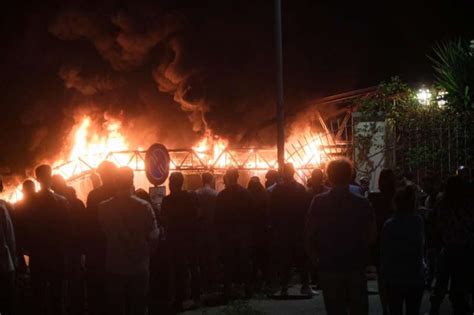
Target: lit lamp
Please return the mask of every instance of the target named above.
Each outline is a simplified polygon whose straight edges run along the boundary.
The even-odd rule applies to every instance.
[[[432,98],[432,95],[429,89],[423,88],[421,88],[416,94],[418,102],[423,105],[429,105]]]

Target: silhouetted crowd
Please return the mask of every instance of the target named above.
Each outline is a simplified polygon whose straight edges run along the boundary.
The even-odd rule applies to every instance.
[[[31,179],[24,181],[21,200],[13,205],[0,199],[0,314],[75,314],[79,315],[130,314],[174,314],[182,311],[190,304],[199,308],[210,296],[217,295],[221,302],[263,294],[285,299],[295,295],[311,297],[321,288],[327,314],[368,314],[367,266],[376,266],[379,294],[384,314],[419,314],[424,291],[430,290],[431,314],[438,314],[441,303],[448,294],[454,315],[472,314],[472,299],[474,291],[474,212],[471,200],[474,189],[468,169],[462,169],[441,185],[434,176],[426,176],[418,186],[410,173],[399,179],[392,170],[383,169],[379,177],[379,192],[370,192],[368,179],[362,177],[357,184],[352,164],[344,159],[329,161],[325,171],[318,169],[313,171],[306,187],[295,180],[295,170],[291,164],[285,164],[281,172],[269,170],[262,184],[259,177],[251,177],[246,188],[239,184],[239,170],[230,168],[224,175],[225,188],[219,192],[215,190],[214,176],[210,173],[201,174],[202,187],[194,191],[183,190],[185,178],[181,172],[173,172],[169,178],[169,193],[160,204],[153,203],[147,191],[134,188],[134,172],[128,167],[118,167],[105,160],[99,167],[85,205],[61,175],[53,175],[50,165],[39,165],[34,172],[40,190]],[[292,289],[295,271],[301,283],[296,294]]]

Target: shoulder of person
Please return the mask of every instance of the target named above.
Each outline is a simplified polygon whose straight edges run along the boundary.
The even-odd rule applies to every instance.
[[[145,206],[145,207],[149,205],[151,206],[151,204],[147,201],[140,198],[134,195],[131,195],[130,198],[133,202],[139,205]]]
[[[300,192],[304,191],[306,193],[307,191],[304,185],[296,181],[295,180],[295,185]]]
[[[382,230],[382,232],[386,231],[395,223],[393,222],[397,219],[393,216],[389,218],[388,218],[383,225]]]
[[[356,202],[360,204],[368,207],[371,208],[371,204],[369,200],[365,197],[361,195],[357,194],[351,193],[351,198],[352,198],[354,202]]]
[[[100,193],[100,187],[94,189],[88,193],[86,203],[87,207],[96,205],[98,196]]]
[[[66,197],[63,196],[54,192],[52,192],[53,196],[55,199],[57,201],[64,205],[69,206],[69,202]]]
[[[186,190],[185,193],[187,196],[195,198],[196,196],[197,198],[197,192],[195,191],[190,190]]]
[[[101,209],[107,208],[108,207],[114,203],[114,198],[110,198],[108,199],[107,199],[103,201],[102,201],[98,204],[98,208]]]
[[[227,194],[228,192],[228,188],[224,188],[224,189],[219,192],[218,191],[217,197],[221,197],[221,198]]]
[[[330,194],[330,191],[328,190],[316,195],[312,198],[314,204],[314,202],[319,202],[328,198]]]
[[[98,188],[95,188],[88,193],[88,197],[86,198],[91,199],[92,199],[96,197],[96,196],[99,192],[101,187],[96,187]]]

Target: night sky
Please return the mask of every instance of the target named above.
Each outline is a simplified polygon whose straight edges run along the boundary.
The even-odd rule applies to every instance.
[[[59,152],[79,112],[103,119],[104,112],[123,117],[127,127],[138,132],[137,138],[152,142],[158,140],[174,147],[186,147],[205,129],[201,117],[203,112],[207,125],[218,134],[233,139],[272,116],[274,100],[274,76],[275,70],[273,1],[222,0],[218,1],[169,1],[105,1],[53,1],[17,2],[13,8],[3,5],[1,15],[1,71],[0,172],[7,166],[17,172]],[[395,75],[416,86],[433,81],[431,66],[427,57],[436,41],[460,37],[474,38],[473,14],[474,0],[449,1],[373,2],[326,2],[303,0],[293,1],[283,0],[284,81],[286,106],[289,110],[314,98],[374,85]]]

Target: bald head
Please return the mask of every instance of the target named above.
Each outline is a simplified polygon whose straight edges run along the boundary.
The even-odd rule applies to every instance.
[[[104,161],[99,164],[99,165],[97,169],[97,173],[98,173],[101,179],[103,185],[106,186],[113,185],[115,180],[117,176],[117,170],[118,170],[117,166],[113,163],[109,161]]]
[[[238,183],[239,173],[237,169],[235,168],[228,168],[224,176],[224,181],[226,186],[230,186],[235,185]]]
[[[184,177],[182,173],[180,172],[174,172],[170,174],[169,180],[169,184],[170,192],[173,193],[181,191],[184,183]]]
[[[50,189],[52,180],[52,169],[50,165],[44,164],[43,165],[39,165],[35,170],[35,175],[37,180],[40,184],[41,185],[41,189]]]

